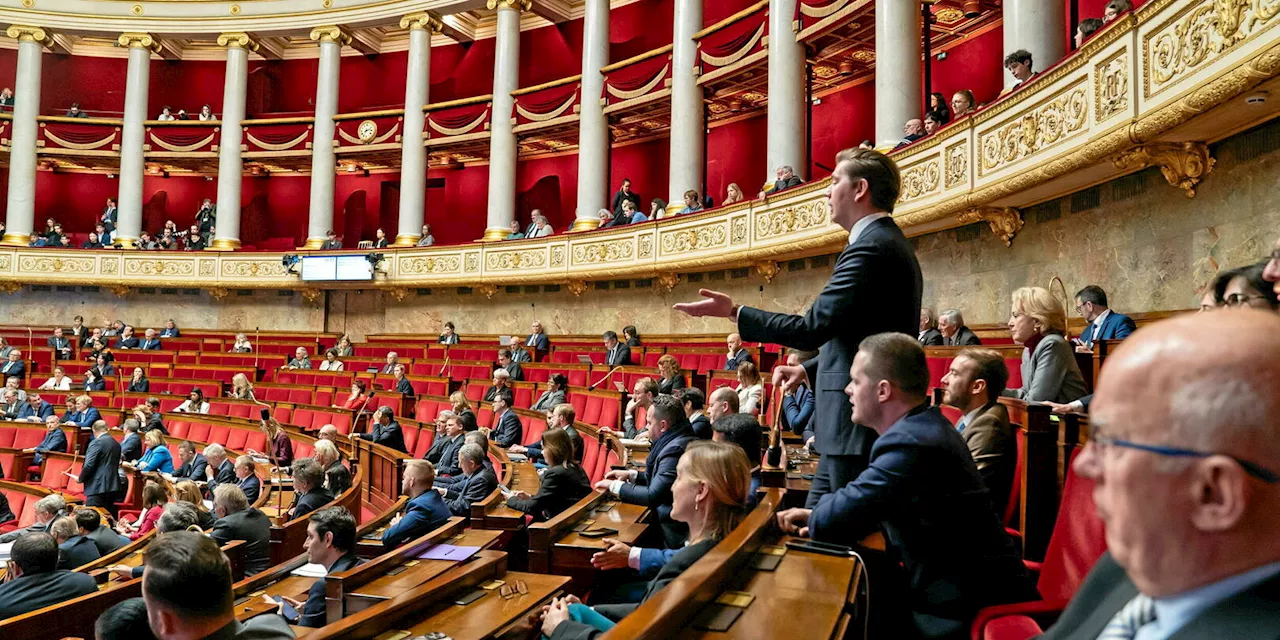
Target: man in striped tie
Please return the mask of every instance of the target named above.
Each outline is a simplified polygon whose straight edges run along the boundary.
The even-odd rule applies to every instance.
[[[1091,416],[1092,436],[1074,463],[1077,474],[1093,481],[1096,509],[1104,524],[1108,551],[1096,564],[1057,623],[1043,637],[1050,640],[1280,639],[1280,413],[1280,317],[1263,311],[1241,310],[1228,313],[1186,315],[1142,329],[1118,348],[1101,373]]]

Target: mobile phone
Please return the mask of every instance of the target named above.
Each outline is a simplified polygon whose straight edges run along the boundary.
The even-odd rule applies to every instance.
[[[273,600],[282,605],[282,609],[281,614],[289,623],[294,624],[300,619],[300,615],[297,610],[280,596],[272,596]]]
[[[597,528],[580,532],[579,536],[586,538],[601,538],[606,536],[617,535],[618,531],[616,529],[608,528]]]

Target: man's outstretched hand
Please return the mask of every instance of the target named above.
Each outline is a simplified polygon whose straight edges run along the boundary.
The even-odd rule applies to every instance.
[[[674,310],[696,317],[721,317],[728,318],[732,316],[735,305],[731,297],[723,293],[706,289],[700,289],[699,293],[704,299],[696,302],[680,303],[673,305]]]

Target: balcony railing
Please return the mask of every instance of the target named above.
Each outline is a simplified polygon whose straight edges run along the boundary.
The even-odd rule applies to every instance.
[[[767,59],[767,41],[769,2],[763,0],[698,32],[694,37],[697,43],[699,60],[703,79],[715,78],[717,72],[728,73],[735,69]]]
[[[607,109],[615,109],[627,105],[651,101],[669,95],[670,91],[668,87],[672,71],[672,45],[668,45],[601,68],[605,77],[605,103]]]

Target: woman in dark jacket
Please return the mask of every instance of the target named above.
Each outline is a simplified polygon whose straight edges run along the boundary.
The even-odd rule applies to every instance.
[[[635,326],[629,325],[622,328],[623,342],[629,347],[639,347],[642,345]]]
[[[543,609],[542,633],[552,640],[589,640],[599,637],[694,564],[740,523],[745,516],[751,481],[750,465],[743,450],[736,445],[706,441],[697,441],[689,445],[679,461],[676,480],[672,490],[673,499],[672,518],[689,525],[688,544],[665,563],[648,585],[642,599],[635,603],[598,605],[594,607],[586,607],[574,595],[556,599]]]
[[[134,367],[131,379],[127,391],[139,393],[148,393],[150,388],[149,381],[145,374],[145,371],[140,367]]]
[[[95,366],[91,368],[87,371],[84,386],[85,391],[102,391],[106,389],[106,377],[115,375],[115,370],[108,353],[97,354]]]
[[[686,389],[685,377],[679,366],[679,362],[673,355],[665,354],[658,361],[657,365],[660,376],[659,381],[659,394],[674,395],[675,391]]]
[[[548,520],[571,506],[593,490],[588,477],[581,467],[573,462],[571,438],[562,428],[545,430],[542,437],[542,450],[547,466],[541,477],[541,483],[537,494],[532,496],[523,491],[517,492],[507,499],[507,506],[529,514],[539,521]]]

